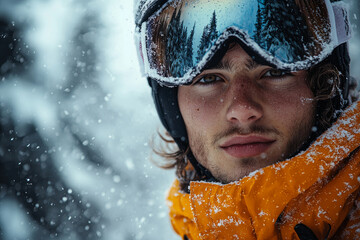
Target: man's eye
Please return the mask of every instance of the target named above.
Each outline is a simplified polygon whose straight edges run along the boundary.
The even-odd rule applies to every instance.
[[[271,69],[267,71],[263,76],[264,77],[281,77],[286,76],[291,74],[291,72],[287,71],[285,71],[277,69]]]
[[[204,84],[211,84],[215,83],[219,81],[222,81],[222,78],[216,75],[206,75],[202,77],[197,81],[197,83]]]

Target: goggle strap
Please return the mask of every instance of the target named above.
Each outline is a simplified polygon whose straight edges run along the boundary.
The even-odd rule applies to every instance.
[[[350,40],[351,36],[351,28],[349,22],[350,24],[348,13],[347,5],[343,3],[338,2],[336,3],[332,3],[333,13],[334,13],[335,25],[337,36],[337,41],[338,45],[339,45],[346,42]]]
[[[140,43],[142,47],[141,47],[140,51],[142,51],[142,55],[144,64],[144,70],[145,74],[149,74],[150,64],[148,60],[147,50],[146,45],[146,22],[144,22],[141,26],[140,39]]]
[[[142,77],[143,76],[145,76],[145,60],[143,56],[143,48],[140,37],[139,37],[141,33],[136,33],[135,38],[135,44],[138,49],[137,53],[138,61]]]

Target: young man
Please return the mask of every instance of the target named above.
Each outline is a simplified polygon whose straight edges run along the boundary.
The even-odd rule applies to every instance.
[[[175,167],[178,176],[169,193],[170,216],[175,231],[185,239],[360,239],[360,211],[359,207],[360,154],[358,150],[360,143],[360,105],[351,101],[347,42],[350,37],[349,23],[346,10],[342,2],[326,0],[285,0],[280,1],[254,0],[187,0],[165,1],[148,0],[140,2],[136,21],[139,32],[139,47],[158,113],[166,130],[178,147],[178,151],[161,153],[171,161],[167,167]]]

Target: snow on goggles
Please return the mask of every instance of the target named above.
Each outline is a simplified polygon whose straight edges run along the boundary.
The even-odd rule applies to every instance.
[[[158,10],[146,19],[140,20],[140,49],[144,62],[146,75],[166,85],[178,85],[189,84],[204,68],[217,51],[221,48],[225,41],[232,37],[236,37],[249,49],[257,54],[267,63],[279,69],[294,71],[306,69],[318,63],[330,55],[334,48],[350,39],[351,32],[345,3],[332,3],[328,0],[173,0],[166,3]],[[143,7],[151,6],[155,1],[149,0]]]

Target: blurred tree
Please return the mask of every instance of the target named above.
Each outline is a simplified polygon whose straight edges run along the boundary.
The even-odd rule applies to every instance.
[[[63,236],[76,236],[80,239],[100,239],[102,231],[99,223],[103,220],[96,207],[70,188],[62,178],[54,162],[53,150],[37,130],[36,124],[32,122],[24,122],[14,118],[13,108],[7,102],[0,102],[0,198],[12,197],[17,199],[20,205],[41,227],[33,226],[34,234],[33,239],[51,239]],[[21,79],[21,73],[31,67],[33,56],[28,48],[23,47],[22,29],[6,19],[0,19],[0,80],[1,78],[0,89],[12,77],[16,76]],[[0,227],[0,240],[3,234]],[[22,79],[27,82],[31,79]]]

